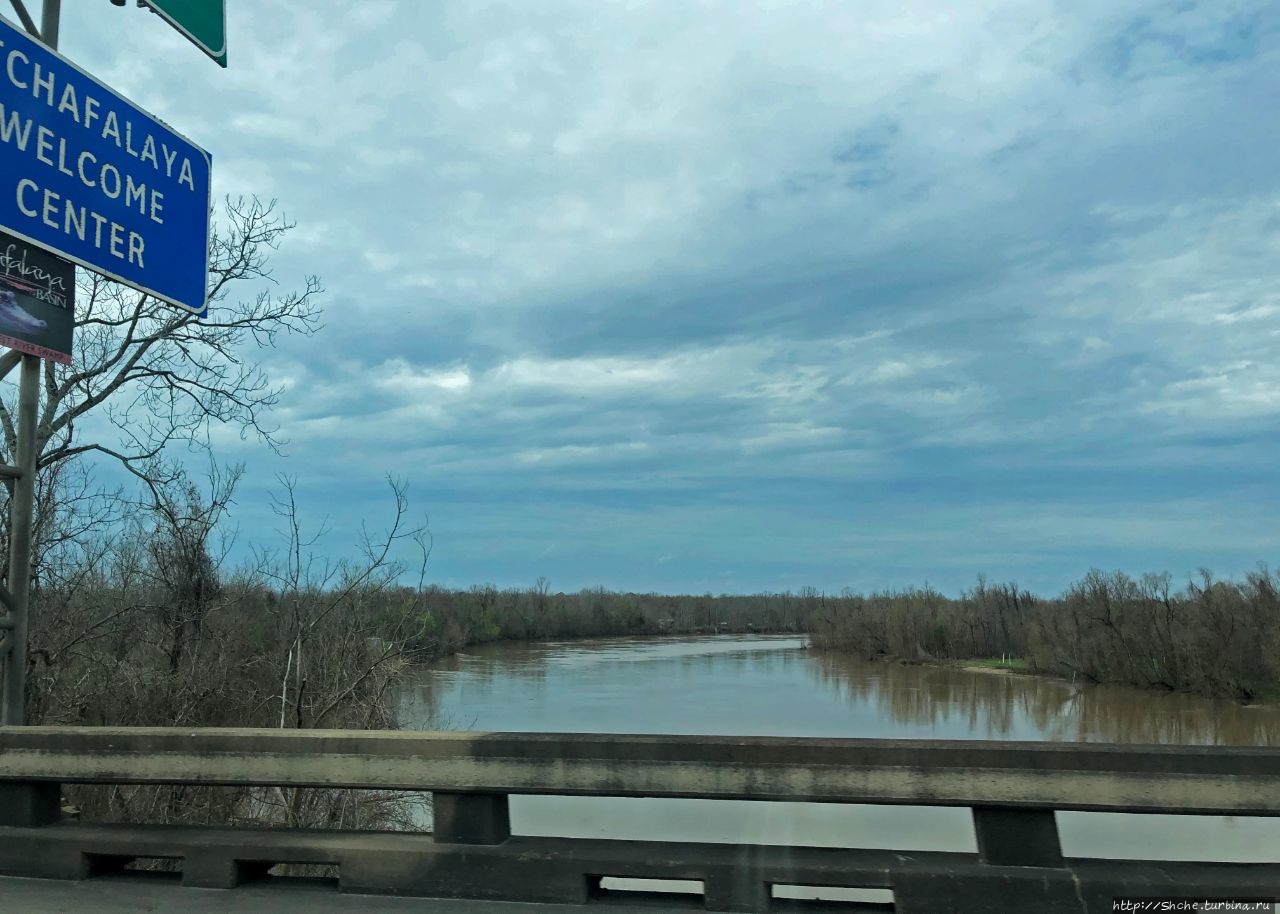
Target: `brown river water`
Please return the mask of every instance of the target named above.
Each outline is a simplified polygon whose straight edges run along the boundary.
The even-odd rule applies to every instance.
[[[445,659],[405,683],[399,702],[404,727],[518,731],[1060,741],[1218,745],[1280,745],[1280,706],[1247,707],[1236,702],[952,668],[864,661],[841,654],[810,650],[804,637],[703,636],[663,638],[631,638],[485,645]],[[516,833],[563,836],[976,851],[971,819],[966,809],[694,800],[517,796],[511,799],[512,827]],[[1070,856],[1262,861],[1280,859],[1280,820],[1245,817],[1193,817],[1063,812],[1058,815],[1064,852]]]

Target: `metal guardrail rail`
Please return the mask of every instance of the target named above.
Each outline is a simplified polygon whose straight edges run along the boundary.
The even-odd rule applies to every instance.
[[[782,905],[771,896],[774,884],[890,889],[898,912],[1110,911],[1113,896],[1280,896],[1280,861],[1253,864],[1201,863],[1063,858],[1055,818],[1056,810],[1250,816],[1280,816],[1280,749],[1042,743],[516,733],[212,729],[0,727],[0,874],[81,879],[122,867],[139,856],[179,859],[185,884],[231,888],[280,863],[335,864],[343,891],[498,900],[595,903],[611,898],[600,886],[604,877],[695,880],[709,911],[766,911]],[[963,853],[551,838],[511,835],[508,796],[532,794],[959,806],[972,808],[979,853]],[[421,790],[433,793],[434,833],[422,834],[115,825],[62,822],[59,802],[62,783],[225,785]]]

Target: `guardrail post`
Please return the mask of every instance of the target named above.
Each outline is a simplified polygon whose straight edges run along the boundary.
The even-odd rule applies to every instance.
[[[36,827],[55,824],[61,820],[61,784],[54,782],[0,782],[0,826],[11,827]]]
[[[1060,867],[1064,864],[1054,810],[1014,809],[976,806],[972,808],[980,860],[987,864],[1010,866]]]
[[[183,885],[195,887],[230,889],[265,877],[273,865],[269,862],[247,861],[238,860],[224,850],[203,849],[183,855],[182,879]]]
[[[511,835],[507,794],[445,792],[436,790],[433,794],[433,835],[436,843],[494,845],[503,844]]]
[[[703,879],[705,906],[708,911],[725,912],[763,912],[770,909],[771,888],[753,865],[736,871],[732,869],[706,874]]]

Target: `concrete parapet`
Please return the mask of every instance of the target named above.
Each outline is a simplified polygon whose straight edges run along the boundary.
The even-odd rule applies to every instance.
[[[771,897],[777,884],[892,890],[897,914],[1109,911],[1114,895],[1280,895],[1280,862],[1244,864],[1087,860],[1062,857],[1055,810],[1280,816],[1280,749],[1122,745],[501,733],[43,728],[0,728],[0,875],[85,879],[123,867],[139,857],[177,860],[185,885],[229,889],[265,876],[278,863],[336,866],[343,891],[442,898],[581,904],[611,899],[617,892],[601,888],[608,877],[696,881],[707,911],[764,912],[782,907]],[[507,799],[511,793],[966,806],[972,808],[979,854],[546,838],[512,835]],[[245,785],[429,790],[435,794],[435,834],[101,825],[57,821],[61,782],[94,783]]]
[[[0,780],[95,783],[167,783],[429,790],[463,794],[539,794],[707,798],[1232,815],[1280,815],[1280,750],[1267,748],[950,741],[515,733],[131,728],[64,728],[0,727]]]

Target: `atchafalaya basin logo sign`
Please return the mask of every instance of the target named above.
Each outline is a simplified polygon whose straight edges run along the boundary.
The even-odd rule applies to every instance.
[[[205,311],[211,163],[207,153],[19,29],[0,18],[0,227],[24,240],[168,302],[201,314]]]
[[[74,320],[74,266],[64,259],[54,256],[19,239],[0,232],[0,345],[65,364],[71,363]]]

